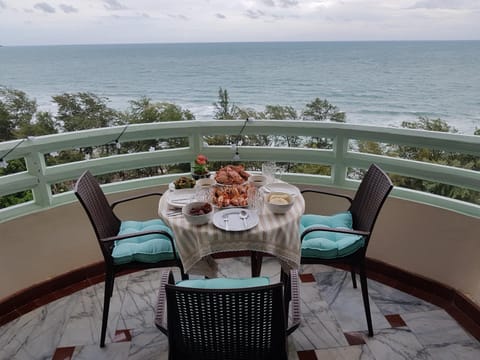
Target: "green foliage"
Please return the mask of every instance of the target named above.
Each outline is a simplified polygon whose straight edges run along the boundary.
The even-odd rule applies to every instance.
[[[321,100],[320,98],[316,98],[316,99],[306,105],[306,110],[305,108],[302,114],[302,118],[305,120],[326,121],[342,122],[346,122],[346,116],[344,112],[340,112],[337,107],[331,104],[326,100]]]
[[[6,141],[18,138],[17,132],[29,125],[33,118],[37,110],[37,105],[35,100],[31,100],[23,91],[1,87],[0,88],[0,141]]]
[[[179,106],[171,103],[161,102],[153,103],[151,99],[147,97],[143,97],[138,100],[129,101],[131,106],[127,118],[129,123],[146,123],[170,121],[193,120],[195,119],[194,115],[188,110],[184,110]]]
[[[298,115],[296,110],[292,107],[291,106],[271,105],[266,105],[264,113],[264,115],[266,119],[280,120],[294,120],[298,119]]]
[[[86,92],[72,94],[66,93],[52,97],[59,108],[55,116],[47,112],[38,112],[36,101],[31,99],[22,91],[0,87],[0,141],[5,141],[55,133],[59,131],[73,131],[117,125],[171,121],[195,120],[193,113],[174,104],[163,102],[153,102],[148,96],[130,102],[130,108],[124,112],[116,111],[108,106],[109,99]],[[264,111],[258,111],[248,108],[241,108],[233,104],[226,89],[219,88],[217,102],[213,103],[215,108],[214,119],[228,119],[305,120],[346,122],[346,114],[327,101],[317,98],[305,105],[304,109],[299,114],[292,106],[266,105]],[[355,144],[360,152],[398,157],[413,160],[459,167],[480,172],[480,157],[468,154],[449,153],[432,148],[419,148],[412,146],[386,145],[371,141],[359,141]],[[130,152],[148,151],[150,147],[174,148],[188,146],[188,138],[166,139],[156,138],[151,140],[122,143],[122,149],[116,149],[112,144],[91,148],[64,150],[57,154],[46,154],[45,159],[48,166],[83,160],[87,152],[95,157]],[[332,148],[332,138],[301,138],[297,136],[257,135],[243,135],[239,138],[232,136],[211,136],[206,138],[209,144],[222,145],[237,143],[241,145],[291,147]],[[460,200],[480,203],[480,193],[467,189],[394,175],[392,179],[396,185],[437,194]],[[173,165],[129,170],[103,176],[103,182],[169,173],[188,172],[191,164],[177,164]],[[417,121],[406,121],[401,124],[405,128],[430,131],[457,132],[457,130],[441,119],[431,119],[427,117],[419,117]],[[311,164],[285,164],[286,170],[310,174],[330,175],[331,167]],[[32,200],[32,191],[25,191],[0,198],[0,208]],[[9,160],[7,169],[0,169],[0,176],[26,170],[25,161],[20,159]],[[55,193],[71,190],[72,181],[53,185],[51,190]],[[480,129],[476,129],[474,135],[480,135]]]
[[[229,95],[227,90],[220,87],[218,93],[218,101],[213,103],[213,105],[215,108],[214,119],[224,120],[228,120],[237,118],[237,107],[233,104],[230,103]]]
[[[473,170],[480,171],[480,158],[468,154],[450,153],[441,150],[426,148],[420,148],[409,146],[396,146],[394,151],[399,157],[411,160],[419,161],[457,167]],[[394,175],[392,175],[392,180],[395,185],[417,190],[428,192],[455,199],[476,203],[480,203],[480,199],[479,194],[471,190],[440,183]],[[407,128],[431,131],[448,132],[456,133],[458,131],[442,119],[431,119],[427,117],[419,117],[418,121],[414,122],[403,122],[402,126]]]
[[[448,123],[443,120],[439,118],[435,119],[431,119],[425,116],[420,116],[417,121],[411,122],[406,121],[402,122],[401,126],[405,128],[414,129],[420,129],[430,131],[447,132],[456,133],[458,130],[448,125]]]
[[[80,92],[75,94],[65,93],[61,95],[53,96],[53,100],[58,106],[58,111],[56,119],[64,130],[69,132],[97,128],[112,126],[118,123],[120,119],[119,113],[107,106],[108,98],[98,96],[88,92]]]

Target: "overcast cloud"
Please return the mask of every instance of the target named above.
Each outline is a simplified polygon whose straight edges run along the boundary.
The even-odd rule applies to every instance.
[[[8,45],[115,43],[257,41],[414,40],[437,40],[480,39],[480,0],[228,0],[51,0],[40,1],[22,0],[0,0],[0,44]]]

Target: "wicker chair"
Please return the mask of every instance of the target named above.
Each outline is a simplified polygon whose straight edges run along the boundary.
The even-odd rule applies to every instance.
[[[109,204],[99,184],[90,172],[86,170],[76,182],[74,192],[86,212],[94,230],[105,261],[105,290],[100,343],[100,347],[104,347],[106,334],[110,301],[113,292],[115,275],[123,271],[161,267],[180,267],[182,278],[187,278],[183,270],[182,264],[177,256],[172,233],[169,229],[161,220],[157,219],[144,222],[137,221],[123,222],[114,213],[113,208],[121,203],[150,196],[161,196],[161,193],[149,193],[116,201]],[[161,253],[155,252],[161,247],[165,251]],[[132,229],[141,229],[138,232]]]
[[[183,360],[222,359],[287,359],[287,338],[300,324],[298,276],[297,270],[292,270],[289,276],[283,274],[281,282],[262,286],[227,288],[211,288],[207,286],[202,288],[186,287],[180,283],[175,286],[170,272],[164,271],[159,292],[155,323],[160,330],[168,336],[169,348],[169,360],[179,359]],[[287,329],[288,310],[292,302],[290,324]]]
[[[365,174],[353,199],[348,196],[321,191],[306,189],[301,193],[318,193],[347,199],[350,203],[349,211],[330,216],[314,215],[303,215],[301,219],[301,231],[302,251],[301,264],[308,264],[346,265],[350,269],[354,288],[357,288],[355,273],[359,271],[362,294],[368,328],[368,336],[374,336],[369,303],[367,280],[365,268],[365,257],[369,241],[378,215],[393,186],[391,179],[377,166],[373,163]]]

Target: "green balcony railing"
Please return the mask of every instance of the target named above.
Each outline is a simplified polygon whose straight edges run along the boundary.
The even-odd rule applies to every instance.
[[[113,127],[44,136],[26,139],[19,144],[19,140],[0,143],[0,154],[5,160],[24,159],[27,170],[0,177],[0,197],[28,190],[33,193],[33,201],[0,209],[0,222],[55,206],[76,201],[71,191],[59,194],[52,194],[52,184],[75,180],[86,168],[97,175],[126,170],[182,163],[191,163],[198,153],[205,154],[212,161],[232,161],[232,150],[229,145],[215,146],[205,144],[205,137],[217,135],[227,135],[233,138],[241,131],[245,121],[235,120],[214,120],[210,121],[184,121],[129,125],[128,127]],[[357,141],[367,141],[443,151],[480,157],[480,136],[471,136],[415,130],[305,121],[263,120],[249,122],[242,132],[242,136],[260,135],[286,137],[291,136],[328,139],[330,146],[326,149],[318,149],[300,146],[290,147],[285,145],[265,146],[240,146],[241,161],[274,161],[284,163],[318,164],[330,167],[330,176],[310,175],[298,173],[284,173],[284,179],[294,183],[327,186],[343,189],[355,189],[359,181],[346,177],[350,169],[366,169],[373,161],[389,173],[456,186],[480,193],[480,172],[451,166],[408,160],[403,158],[363,153],[354,148]],[[80,148],[96,147],[113,142],[121,134],[121,142],[176,138],[187,139],[188,146],[151,151],[114,155],[51,166],[46,165],[45,154]],[[429,204],[475,217],[480,217],[480,206],[474,203],[464,202],[432,194],[396,187],[392,196]],[[107,193],[124,191],[169,183],[180,174],[167,174],[103,185]],[[18,144],[15,149],[6,156],[3,156]]]

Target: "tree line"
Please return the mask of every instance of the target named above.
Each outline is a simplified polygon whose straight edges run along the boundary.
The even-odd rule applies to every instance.
[[[55,114],[45,111],[39,111],[36,101],[20,90],[0,87],[0,141],[6,141],[63,132],[71,132],[95,128],[133,124],[172,121],[194,120],[196,116],[190,111],[172,103],[155,101],[145,96],[137,100],[130,100],[128,109],[121,111],[111,108],[108,104],[110,99],[89,92],[65,93],[51,97],[57,110]],[[266,105],[262,111],[237,106],[231,100],[227,89],[219,88],[217,101],[213,102],[214,109],[213,118],[223,120],[252,118],[257,119],[330,121],[346,123],[346,114],[325,99],[316,98],[299,111],[288,105]],[[358,141],[359,151],[408,159],[455,166],[478,171],[480,167],[480,158],[471,155],[447,153],[443,151],[390,144],[384,145],[374,142]],[[183,147],[187,145],[187,138],[170,138],[123,143],[120,149],[113,144],[92,148],[65,150],[57,154],[46,154],[46,165],[52,165],[82,160],[86,157],[98,157],[121,153],[146,151],[150,149]],[[442,195],[452,198],[480,204],[480,194],[471,190],[391,174],[395,185]],[[241,137],[239,145],[269,145],[297,147],[326,148],[331,147],[331,140],[324,138],[290,136],[250,135]],[[99,179],[104,182],[156,175],[156,174],[189,172],[189,164],[173,165],[127,171],[116,174],[103,175]],[[458,132],[442,119],[433,119],[426,117],[420,117],[414,122],[405,121],[400,126],[407,128],[446,132]],[[290,164],[284,163],[285,171],[329,175],[330,170],[328,166],[308,164]],[[20,193],[2,197],[0,201],[0,208],[31,200],[33,196],[29,190]],[[0,168],[0,176],[26,170],[24,160],[8,160],[7,168]],[[206,141],[212,145],[222,145],[236,143],[240,140],[231,136],[207,136]],[[54,193],[70,190],[71,183],[51,185]],[[480,129],[476,129],[474,135],[480,135]],[[212,164],[214,168],[223,164]]]

